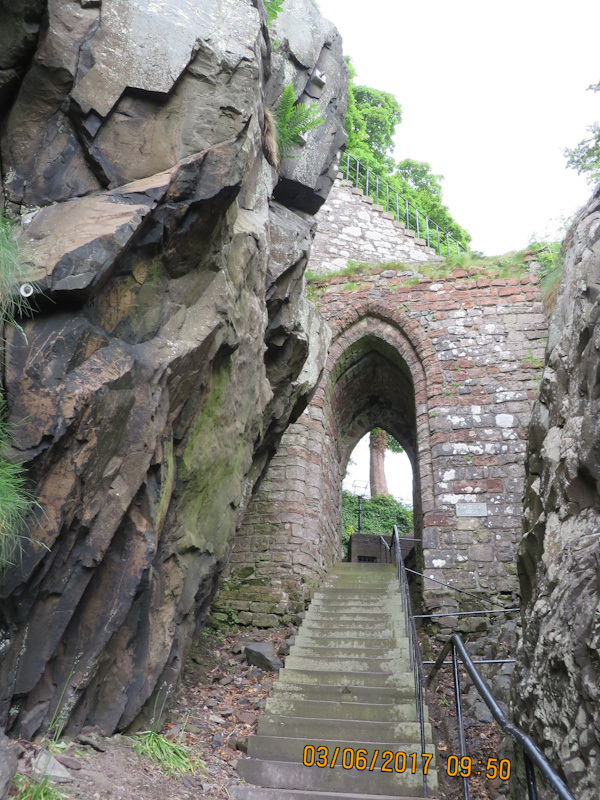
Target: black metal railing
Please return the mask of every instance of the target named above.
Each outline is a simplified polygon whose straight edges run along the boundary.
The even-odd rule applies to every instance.
[[[380,536],[389,554],[390,561],[397,561],[399,588],[402,598],[406,635],[409,642],[410,667],[414,674],[416,702],[416,714],[420,727],[422,754],[426,750],[424,701],[425,691],[441,666],[451,664],[453,668],[454,687],[459,739],[460,757],[466,757],[466,742],[464,732],[458,660],[459,656],[476,689],[502,730],[520,745],[523,752],[529,800],[538,800],[535,767],[560,800],[576,800],[567,787],[532,740],[506,717],[476,669],[476,664],[503,664],[514,663],[514,659],[485,659],[473,661],[468,654],[460,636],[454,633],[444,646],[436,662],[423,661],[418,640],[415,619],[451,616],[462,616],[502,614],[520,611],[518,608],[494,608],[483,611],[457,612],[450,614],[435,614],[413,615],[407,573],[411,572],[424,578],[429,577],[405,567],[397,528],[394,524],[391,546]],[[467,778],[462,776],[464,800],[470,800]],[[423,779],[423,796],[428,798],[427,777],[424,770]],[[432,664],[432,670],[425,680],[424,664]],[[444,660],[451,650],[453,655],[451,661]],[[442,584],[455,591],[460,592],[456,587]],[[492,602],[475,595],[471,595],[482,601]]]
[[[428,217],[409,200],[400,194],[383,179],[374,173],[356,157],[346,151],[339,168],[345,176],[346,180],[351,181],[355,188],[363,190],[364,195],[371,197],[377,205],[380,205],[407,229],[414,232],[416,237],[425,241],[427,246],[437,250],[438,255],[449,257],[455,254],[459,256],[469,250],[452,235]]]
[[[446,655],[451,651],[454,682],[455,699],[458,727],[460,755],[461,759],[466,756],[466,744],[463,724],[458,656],[477,690],[495,720],[504,732],[520,745],[524,756],[525,768],[529,800],[538,800],[535,766],[560,800],[576,800],[570,791],[529,736],[508,720],[479,674],[474,663],[468,654],[460,636],[454,633],[443,648],[427,679],[427,686],[430,684],[437,671],[445,662]],[[467,777],[462,776],[464,800],[470,800]]]
[[[426,754],[425,718],[424,713],[424,697],[425,675],[411,604],[409,586],[401,548],[398,527],[394,524],[391,546],[381,537],[389,551],[391,559],[396,561],[398,572],[399,590],[401,594],[404,614],[405,630],[409,645],[409,656],[410,668],[413,673],[415,689],[416,709],[416,719],[420,726],[421,754]],[[428,786],[424,755],[422,755],[423,779],[423,797],[428,798]]]

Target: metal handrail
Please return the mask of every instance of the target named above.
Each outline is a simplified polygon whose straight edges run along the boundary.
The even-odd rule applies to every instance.
[[[560,800],[576,800],[568,788],[529,736],[508,720],[479,674],[474,663],[468,654],[460,636],[454,633],[444,646],[427,679],[426,685],[429,685],[451,649],[452,657],[459,738],[460,752],[461,758],[466,755],[462,717],[461,699],[457,652],[460,656],[461,660],[475,687],[496,721],[504,732],[520,745],[524,755],[529,800],[537,800],[538,797],[534,767],[535,765]],[[463,792],[465,800],[469,800],[469,793],[467,779],[463,777]]]
[[[502,730],[521,746],[524,758],[529,800],[538,800],[535,766],[560,800],[576,800],[567,787],[530,737],[509,721],[484,682],[458,634],[453,634],[444,646],[426,679],[416,630],[415,617],[412,612],[407,572],[415,572],[406,569],[402,557],[398,527],[394,525],[391,547],[381,535],[391,560],[395,549],[399,584],[399,590],[403,597],[405,628],[409,643],[409,657],[415,680],[417,720],[420,724],[422,753],[425,753],[424,692],[441,666],[452,663],[459,738],[460,757],[466,756],[466,744],[462,719],[461,693],[458,660],[459,656],[476,689]],[[466,614],[488,614],[513,612],[518,609],[490,609],[484,612],[466,612]],[[464,800],[469,800],[468,778],[462,777]],[[481,661],[476,663],[514,663],[512,659],[494,659]],[[427,776],[423,773],[423,795],[428,798]],[[452,662],[444,660],[452,650]],[[419,615],[423,617],[436,615]]]
[[[407,573],[402,556],[398,527],[394,524],[393,529],[392,545],[388,547],[391,556],[394,548],[396,552],[396,561],[398,573],[399,590],[403,598],[403,606],[405,622],[405,629],[409,644],[409,655],[410,667],[413,672],[415,685],[416,715],[420,728],[421,746],[423,773],[423,797],[428,798],[428,788],[427,777],[424,767],[426,748],[424,711],[424,695],[425,675],[411,604]]]
[[[351,160],[356,163],[352,167],[352,181],[357,189],[362,188],[365,195],[372,197],[379,206],[379,199],[380,191],[385,190],[385,206],[386,212],[391,213],[398,222],[403,222],[406,228],[415,232],[417,238],[421,238],[421,228],[425,227],[425,240],[428,247],[432,247],[432,229],[435,229],[438,255],[442,256],[442,248],[445,249],[446,255],[450,256],[450,244],[451,240],[456,246],[456,252],[459,257],[462,252],[469,252],[467,248],[447,231],[428,217],[411,202],[400,194],[383,179],[371,171],[369,167],[361,163],[358,158],[346,151],[345,156],[346,180],[350,180],[351,172]],[[361,176],[361,166],[364,170]],[[442,242],[439,235],[442,234]]]

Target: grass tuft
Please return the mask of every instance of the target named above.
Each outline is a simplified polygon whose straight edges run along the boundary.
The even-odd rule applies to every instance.
[[[22,332],[22,330],[15,320],[19,317],[32,315],[32,305],[28,298],[23,296],[20,290],[26,278],[26,273],[18,245],[14,237],[14,224],[0,214],[0,324],[11,323]]]
[[[13,788],[10,796],[10,800],[63,800],[63,796],[50,781],[48,777],[45,777],[41,780],[32,780],[20,774],[15,774]]]
[[[11,427],[7,422],[4,398],[0,394],[0,579],[8,568],[18,563],[22,554],[23,541],[30,536],[23,536],[27,528],[27,520],[35,500],[26,488],[26,469],[20,464],[14,462],[7,457],[6,451],[12,434]]]
[[[189,772],[194,772],[198,769],[202,770],[205,764],[199,757],[193,753],[190,747],[179,742],[171,741],[161,734],[153,731],[146,731],[129,736],[133,739],[133,747],[140,756],[148,758],[159,766],[163,773],[169,776],[179,776]]]

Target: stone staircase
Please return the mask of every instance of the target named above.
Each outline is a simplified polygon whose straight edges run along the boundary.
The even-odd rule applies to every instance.
[[[238,763],[238,773],[248,784],[229,789],[234,800],[396,800],[423,796],[420,726],[416,721],[414,678],[409,663],[408,647],[395,565],[337,563],[314,598],[264,712],[259,719],[257,735],[249,738],[248,757]],[[327,748],[327,766],[304,766],[305,747],[308,763],[312,762],[313,748]],[[428,795],[433,798],[437,791],[435,755],[428,768]],[[366,751],[365,769],[345,768],[355,761],[358,750]],[[403,772],[394,771],[397,752],[407,753],[407,765]],[[382,771],[384,751],[390,751],[394,756],[387,766],[393,771]],[[434,753],[429,722],[426,727],[427,753]],[[398,756],[398,770],[403,768],[403,756]],[[417,753],[414,775],[412,754]],[[313,754],[316,759],[324,753],[322,749]]]

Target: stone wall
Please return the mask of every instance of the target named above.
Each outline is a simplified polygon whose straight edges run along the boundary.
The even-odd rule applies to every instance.
[[[372,198],[364,195],[362,189],[356,188],[339,174],[326,203],[316,215],[318,227],[311,254],[310,268],[313,273],[322,274],[346,268],[349,260],[378,264],[394,261],[407,263],[437,260],[436,251],[428,246],[424,239],[417,238],[414,232],[406,229],[405,224],[394,219],[394,215],[385,211],[384,206],[375,204]]]
[[[533,413],[528,441],[524,523],[525,529],[518,560],[523,606],[523,636],[513,684],[514,717],[532,736],[579,800],[597,800],[600,769],[600,295],[600,188],[572,226],[563,246],[564,266],[557,303],[551,321],[543,375]]]
[[[279,452],[251,505],[230,557],[230,583],[241,596],[245,580],[282,581],[276,599],[294,609],[300,607],[326,568],[341,556],[339,523],[341,483],[350,454],[360,438],[374,426],[384,427],[402,443],[413,464],[416,535],[423,539],[422,559],[427,575],[462,589],[482,593],[508,606],[518,595],[515,554],[521,535],[521,498],[523,489],[525,444],[547,333],[535,275],[494,280],[457,270],[435,281],[407,272],[375,269],[352,278],[333,277],[318,287],[319,308],[331,328],[333,337],[325,373],[306,412],[284,435]],[[425,581],[426,606],[451,610],[470,607],[434,583]],[[461,621],[459,628],[468,630],[473,621]],[[271,625],[278,613],[274,596]]]

